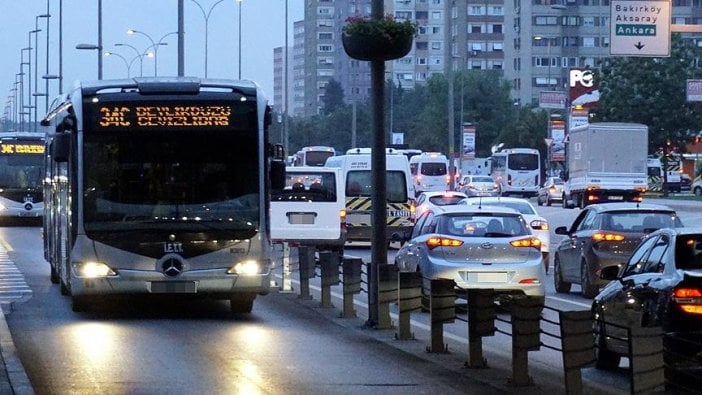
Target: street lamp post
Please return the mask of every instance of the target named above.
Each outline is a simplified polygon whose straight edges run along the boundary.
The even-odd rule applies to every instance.
[[[49,11],[49,0],[47,0],[47,13],[38,15],[35,18],[35,30],[39,30],[38,27],[38,19],[42,18],[46,18],[46,52],[45,56],[46,68],[46,74],[48,74],[49,66],[49,20],[50,16]],[[36,50],[35,51],[35,89],[39,90],[38,89],[38,45],[38,35],[34,38],[36,38],[35,43]],[[48,82],[46,79],[45,94],[41,95],[39,94],[35,94],[35,108],[37,106],[36,96],[46,96],[45,103],[45,112],[49,111],[48,110],[48,93],[49,91]]]
[[[136,53],[136,57],[139,59],[140,63],[140,77],[143,76],[143,58],[146,54],[142,52],[139,51],[136,47],[129,44],[123,43],[116,43],[115,46],[123,46],[131,48]]]
[[[81,50],[95,50],[99,51],[100,54],[103,48],[99,45],[97,45],[81,43],[76,45],[75,48]],[[99,62],[98,63],[98,69],[97,71],[98,75],[98,79],[102,79],[102,55]]]
[[[127,70],[127,78],[130,78],[130,71],[131,65],[127,60],[126,58],[119,54],[114,52],[106,51],[108,52],[104,52],[104,56],[108,57],[111,56],[115,56],[119,58],[124,62],[126,70]],[[134,61],[136,58],[135,56]]]
[[[172,32],[168,33],[161,37],[158,41],[154,41],[151,36],[146,33],[145,32],[133,29],[127,30],[127,34],[131,35],[136,34],[140,34],[144,36],[151,42],[151,46],[146,49],[153,48],[154,66],[154,76],[158,76],[157,67],[157,57],[158,47],[162,45],[168,45],[162,41],[167,37],[171,35],[178,34],[178,32]]]
[[[207,12],[204,9],[199,2],[195,0],[190,0],[195,3],[202,13],[205,21],[205,79],[208,75],[208,27],[209,19],[213,10],[216,6],[225,0],[220,0],[215,3],[211,6]]]
[[[242,60],[241,56],[242,50],[241,46],[242,42],[242,4],[243,0],[236,0],[238,4],[238,79],[241,80],[242,73],[241,70]],[[286,28],[287,30],[287,25]]]

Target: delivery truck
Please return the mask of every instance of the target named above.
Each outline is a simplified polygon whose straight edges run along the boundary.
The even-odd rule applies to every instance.
[[[622,201],[641,202],[647,186],[648,130],[646,125],[635,123],[624,123],[604,122],[602,123],[592,123],[576,127],[570,130],[568,137],[567,162],[567,179],[564,189],[563,204],[565,208],[577,206],[581,208],[593,203]]]

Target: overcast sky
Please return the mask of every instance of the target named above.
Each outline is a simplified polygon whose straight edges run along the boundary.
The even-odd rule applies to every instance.
[[[131,77],[140,75],[140,66],[136,51],[126,46],[115,46],[116,43],[130,44],[142,53],[152,44],[146,36],[138,34],[128,35],[127,30],[132,29],[145,32],[156,42],[169,33],[177,31],[177,0],[102,0],[103,30],[102,36],[103,50],[117,53],[130,62],[136,58],[131,67]],[[242,16],[241,55],[241,79],[250,79],[260,84],[271,102],[273,95],[273,48],[285,45],[285,0],[244,0],[241,4]],[[63,0],[63,90],[68,91],[78,79],[97,80],[97,51],[75,49],[76,44],[83,43],[96,45],[98,40],[98,0]],[[35,34],[28,33],[35,28],[36,16],[46,14],[47,0],[0,0],[2,5],[0,39],[0,89],[4,91],[5,104],[20,70],[22,47],[34,46]],[[239,2],[232,0],[197,0],[206,12],[216,4],[208,20],[208,78],[238,78],[238,37]],[[185,76],[205,77],[205,18],[194,0],[184,0],[185,12]],[[157,48],[158,76],[177,76],[177,35],[173,34],[162,40],[168,44]],[[51,11],[49,34],[49,74],[57,75],[59,71],[58,55],[59,31],[59,0],[48,0]],[[46,74],[46,19],[39,17],[38,50],[39,69],[38,78],[41,93],[46,83],[40,78]],[[127,67],[121,58],[114,56],[103,57],[103,79],[127,77]],[[288,43],[293,46],[293,22],[304,18],[304,0],[288,0]],[[143,76],[154,75],[154,59],[143,57]],[[58,93],[58,82],[50,81],[51,97]],[[34,85],[35,51],[32,51],[32,85]],[[40,115],[44,109],[43,98],[39,98]],[[28,51],[24,51],[24,61],[27,61]],[[23,72],[28,72],[26,64]]]

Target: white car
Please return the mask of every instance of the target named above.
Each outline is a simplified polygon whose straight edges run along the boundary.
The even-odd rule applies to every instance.
[[[459,182],[457,190],[466,193],[466,195],[470,197],[484,196],[497,196],[499,193],[499,187],[490,176],[484,175],[464,175]]]
[[[446,191],[442,192],[422,192],[417,198],[415,202],[415,217],[417,218],[422,214],[427,211],[435,209],[435,208],[450,205],[454,205],[466,198],[468,196],[462,192],[450,191]]]
[[[468,198],[460,202],[459,205],[465,204],[472,205],[506,206],[513,209],[522,214],[533,234],[539,238],[541,242],[541,251],[543,256],[545,269],[547,273],[549,269],[549,260],[550,236],[549,225],[546,219],[538,214],[535,208],[527,199],[508,197],[483,197],[481,198]]]
[[[427,211],[418,218],[409,241],[402,246],[395,257],[395,263],[401,272],[420,272],[422,277],[432,279],[446,278],[454,280],[457,287],[464,289],[493,289],[499,294],[541,297],[545,296],[544,271],[540,249],[540,240],[532,234],[523,216],[514,209],[498,206],[455,205],[441,207],[434,211]]]

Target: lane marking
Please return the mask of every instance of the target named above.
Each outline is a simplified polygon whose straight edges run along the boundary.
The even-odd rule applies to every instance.
[[[573,304],[579,306],[590,308],[593,304],[588,304],[571,300],[558,297],[550,296],[545,297],[550,300],[552,300]]]

